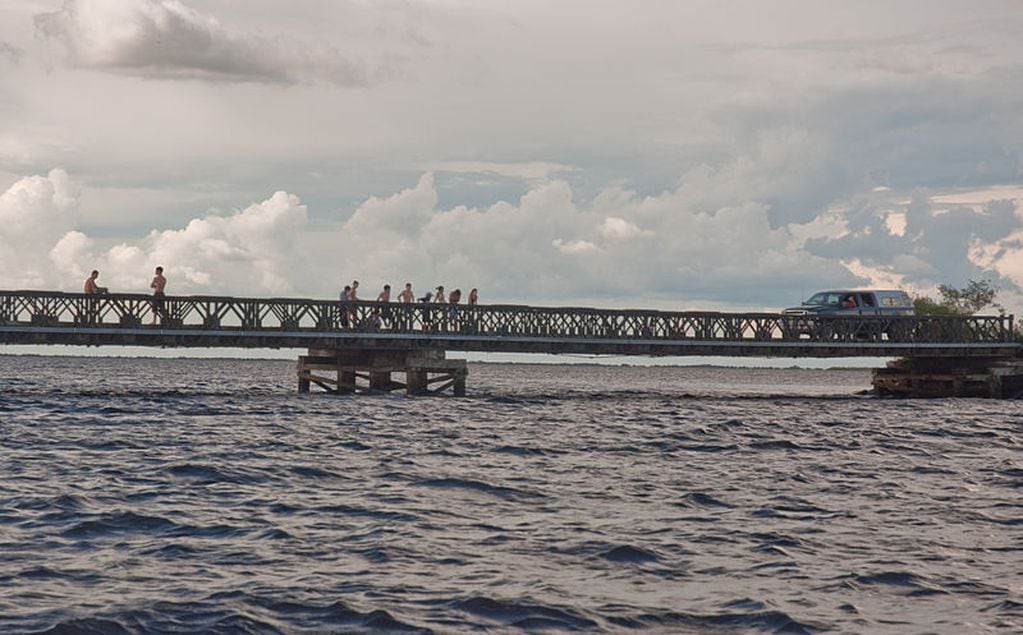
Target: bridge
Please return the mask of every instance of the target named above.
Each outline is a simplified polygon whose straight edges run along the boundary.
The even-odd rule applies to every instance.
[[[0,344],[184,347],[299,348],[310,352],[299,359],[299,388],[307,391],[311,382],[333,392],[355,390],[359,377],[378,390],[405,388],[411,393],[434,392],[451,387],[456,394],[464,393],[465,361],[445,359],[447,351],[659,356],[851,357],[902,357],[924,360],[946,360],[943,369],[969,359],[968,367],[1017,358],[1020,354],[1012,316],[806,316],[769,313],[634,310],[506,305],[411,304],[283,298],[249,298],[214,296],[167,296],[158,300],[146,294],[87,294],[44,291],[0,291]],[[405,372],[406,382],[395,382],[392,372]]]

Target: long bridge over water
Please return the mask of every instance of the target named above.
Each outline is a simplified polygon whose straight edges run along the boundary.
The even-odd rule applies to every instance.
[[[166,296],[157,303],[145,294],[87,294],[44,291],[0,291],[0,344],[184,347],[299,348],[309,353],[299,358],[298,377],[300,391],[315,384],[333,392],[354,391],[360,378],[376,390],[406,389],[411,393],[438,392],[447,388],[465,394],[465,360],[446,359],[447,351],[609,355],[628,356],[901,357],[916,361],[914,373],[888,372],[888,388],[898,388],[898,383],[977,382],[991,383],[991,368],[1016,367],[1006,363],[1021,357],[1012,316],[802,316],[773,313],[737,313],[498,305],[413,304],[283,298],[249,298],[214,296]],[[1006,393],[1002,384],[1016,376],[1014,371],[997,373],[998,395]],[[404,373],[404,383],[392,378],[394,372]]]

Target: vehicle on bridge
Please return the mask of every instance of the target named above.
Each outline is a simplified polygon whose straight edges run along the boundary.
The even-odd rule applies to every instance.
[[[815,318],[877,316],[888,318],[897,317],[910,317],[914,315],[914,307],[912,299],[904,290],[870,290],[850,289],[821,291],[814,294],[799,306],[785,309],[782,315],[793,316],[805,316],[809,319],[794,322],[796,336],[807,335],[812,336],[827,328],[827,320],[811,319]],[[891,336],[892,322],[880,319],[871,329],[868,323],[863,331],[864,335],[879,339],[884,334]]]

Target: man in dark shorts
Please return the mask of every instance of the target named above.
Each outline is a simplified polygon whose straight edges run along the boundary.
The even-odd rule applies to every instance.
[[[99,274],[98,270],[93,270],[88,278],[84,282],[83,292],[87,295],[92,296],[107,293],[107,288],[98,285],[97,281]],[[85,307],[84,315],[82,317],[85,323],[90,324],[94,324],[100,321],[99,308],[95,300],[90,297]]]
[[[150,325],[154,326],[158,318],[162,321],[165,316],[164,300],[166,280],[163,274],[163,267],[158,265],[155,269],[155,275],[150,286],[154,290],[152,304],[153,317]]]
[[[391,308],[388,306],[384,306],[379,311],[379,324],[385,328],[389,328],[393,325],[392,312]],[[379,293],[376,301],[387,304],[391,302],[390,296],[391,292],[391,288],[389,284],[385,284],[380,294]]]

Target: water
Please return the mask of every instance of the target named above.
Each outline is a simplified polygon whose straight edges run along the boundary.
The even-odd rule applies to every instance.
[[[976,400],[893,401],[855,395],[869,384],[869,371],[470,365],[469,399],[298,395],[291,361],[160,360],[0,357],[0,632],[112,633],[187,632],[253,633],[554,631],[751,632],[989,632],[1023,630],[1023,428],[1020,403]]]

